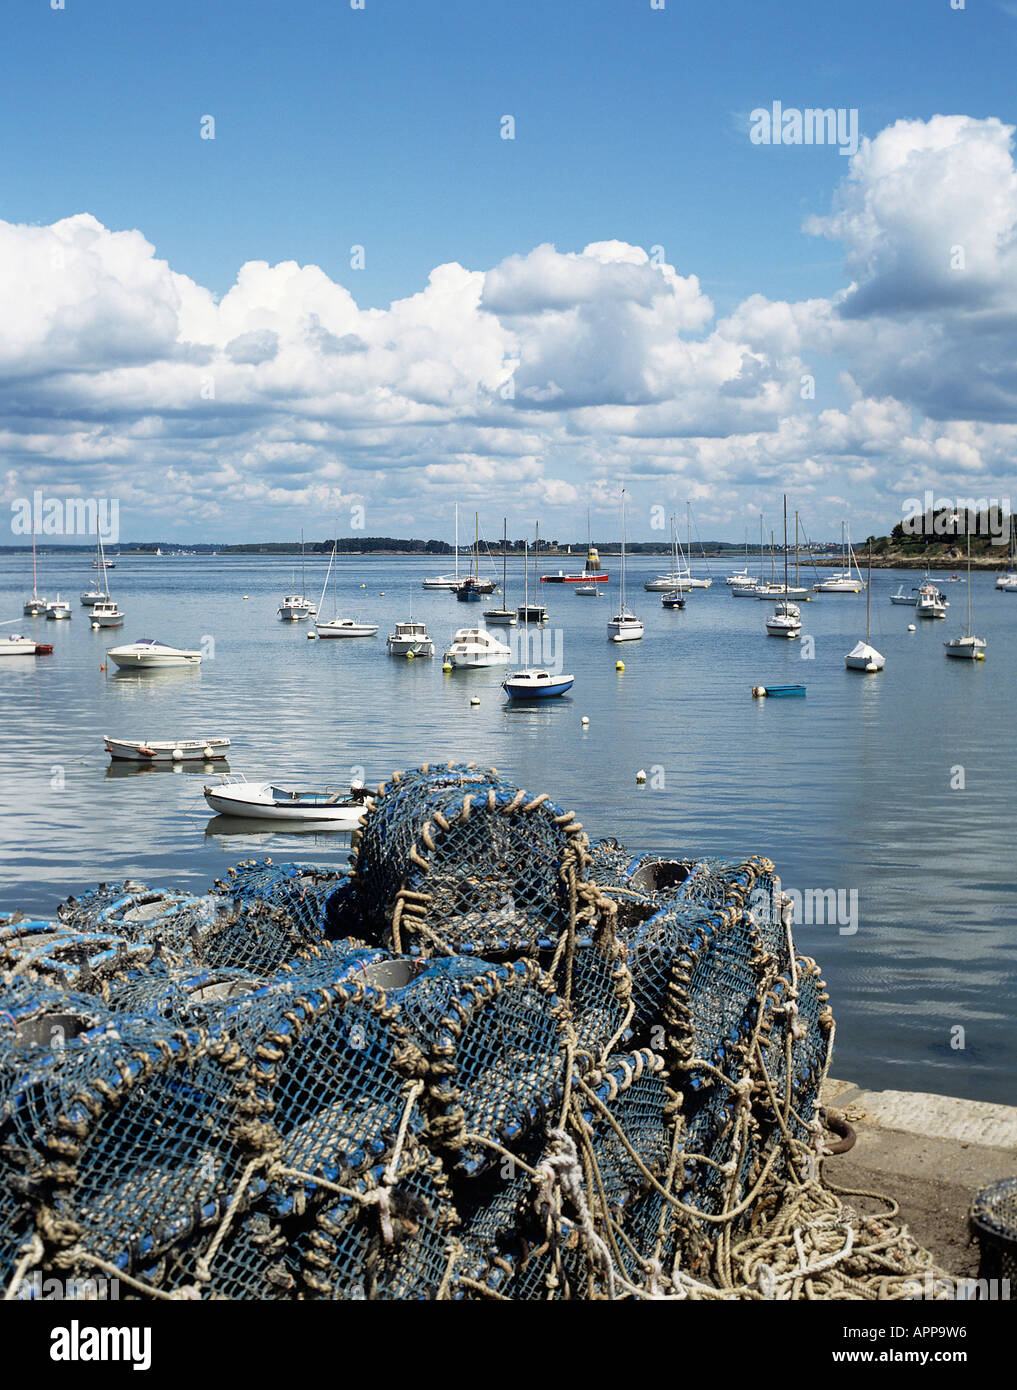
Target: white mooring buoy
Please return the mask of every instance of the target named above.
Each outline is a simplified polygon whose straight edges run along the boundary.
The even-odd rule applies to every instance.
[[[647,776],[645,770],[641,769],[636,773],[636,782],[641,784],[646,782]]]

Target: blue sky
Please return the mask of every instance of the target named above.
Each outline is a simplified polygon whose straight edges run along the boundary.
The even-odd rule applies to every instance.
[[[136,231],[152,247],[151,257],[221,301],[247,261],[318,267],[365,311],[423,292],[433,268],[451,263],[481,275],[546,243],[574,257],[592,243],[652,249],[711,301],[713,316],[676,321],[675,334],[699,343],[755,295],[777,305],[836,300],[900,230],[897,219],[862,240],[803,232],[805,219],[831,215],[855,165],[832,148],[759,148],[747,138],[749,111],[761,106],[858,108],[860,132],[872,141],[899,121],[926,123],[938,115],[1013,121],[1017,7],[978,3],[953,11],[948,0],[842,6],[736,3],[650,9],[650,0],[496,4],[367,0],[362,12],[345,3],[67,1],[63,11],[38,0],[5,14],[5,80],[0,89],[0,220],[42,228],[85,213],[110,233]],[[59,352],[51,353],[51,390],[0,392],[0,477],[10,498],[32,483],[98,492],[124,481],[124,530],[143,531],[141,499],[170,466],[190,478],[189,438],[229,465],[222,482],[236,497],[219,530],[263,532],[269,518],[298,529],[307,513],[363,495],[376,529],[400,534],[416,468],[424,482],[419,528],[445,534],[453,498],[469,491],[469,475],[448,460],[501,459],[497,472],[559,531],[584,495],[604,506],[628,457],[627,438],[683,439],[664,501],[711,493],[714,466],[726,501],[706,529],[740,537],[747,505],[773,505],[784,457],[791,486],[815,489],[816,530],[850,506],[866,518],[896,510],[903,477],[948,490],[956,478],[927,464],[943,455],[930,434],[903,474],[886,437],[845,441],[845,459],[875,461],[878,477],[839,476],[830,440],[801,439],[799,453],[826,458],[823,481],[795,475],[788,442],[763,450],[775,465],[754,475],[747,455],[720,464],[692,440],[780,430],[773,400],[740,422],[704,403],[693,418],[618,424],[610,410],[688,392],[686,375],[662,386],[651,343],[640,386],[609,384],[598,400],[586,371],[580,391],[548,379],[563,404],[548,432],[516,396],[515,422],[492,418],[463,396],[437,410],[427,387],[422,412],[337,417],[319,396],[299,409],[302,457],[296,470],[269,456],[284,440],[294,380],[266,380],[282,363],[287,334],[248,303],[249,332],[272,332],[283,346],[269,363],[242,362],[251,379],[205,423],[154,381],[175,353],[133,341],[121,360],[76,358],[74,368],[91,386],[74,399]],[[870,356],[864,344],[800,328],[791,357],[810,370],[822,351],[827,388],[799,411],[847,410]],[[936,404],[893,372],[892,332],[876,323],[886,377],[859,383],[863,397],[902,403],[917,434]],[[53,315],[57,326],[99,293],[115,319],[121,291],[107,283],[90,291],[70,280]],[[945,403],[947,419],[1004,428],[1017,416],[975,399]],[[1008,451],[1002,436],[978,437],[982,472],[967,464],[965,481],[987,490]],[[981,125],[933,143],[977,168]],[[546,361],[550,349],[535,332],[503,343],[506,360]],[[986,379],[1006,375],[997,322],[1011,305],[997,303]],[[668,474],[666,450],[648,465],[647,507]],[[68,418],[78,419],[92,446],[60,447]],[[750,357],[774,355],[755,325],[742,344]],[[921,327],[942,338],[933,290]],[[521,451],[498,444],[503,430],[534,436]],[[575,341],[575,354],[591,353],[593,314]],[[321,457],[309,457],[315,418],[323,432]],[[502,115],[515,117],[516,139],[499,138]],[[215,140],[200,139],[202,116],[215,116]],[[938,188],[944,207],[953,196],[954,172]],[[364,269],[350,268],[352,245],[364,246]],[[995,163],[984,175],[998,189],[1007,183]],[[195,480],[194,516],[210,514]],[[518,306],[508,305],[507,335],[518,330]],[[48,375],[43,344],[32,379]],[[869,171],[880,207],[883,173]],[[372,395],[394,389],[371,375]],[[897,268],[917,254],[904,242]],[[542,324],[562,306],[542,304]],[[469,420],[485,437],[462,436]],[[1010,267],[995,265],[997,290]],[[596,353],[614,356],[609,335]]]

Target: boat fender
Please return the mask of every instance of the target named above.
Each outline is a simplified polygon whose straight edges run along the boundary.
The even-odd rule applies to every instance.
[[[207,759],[212,759],[214,756],[214,750],[210,745],[206,745],[203,749],[203,756]]]
[[[137,749],[142,756],[154,758],[156,756],[154,750],[144,747]]]
[[[183,760],[183,752],[181,748],[177,747],[172,750],[172,760],[175,762]]]
[[[588,726],[590,722],[589,717],[583,716],[581,719],[581,725],[584,727]]]
[[[415,653],[411,650],[406,651],[406,659],[411,660],[415,659]]]
[[[909,624],[907,630],[910,632],[916,632],[916,624]]]
[[[452,672],[453,668],[451,661],[445,660],[442,667],[443,672],[447,673]]]
[[[617,660],[615,668],[617,672],[625,672],[625,664],[621,660]]]

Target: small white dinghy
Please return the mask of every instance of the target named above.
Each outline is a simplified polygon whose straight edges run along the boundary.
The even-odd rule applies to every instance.
[[[208,805],[220,814],[253,819],[329,823],[337,830],[352,830],[357,826],[367,807],[363,785],[355,782],[346,794],[330,790],[298,790],[281,788],[272,783],[252,784],[242,775],[223,776],[219,786],[204,786],[203,792]]]
[[[142,741],[115,739],[104,735],[105,750],[112,758],[149,763],[191,761],[209,762],[224,759],[230,746],[230,740],[225,737],[211,737],[157,741],[149,740]]]

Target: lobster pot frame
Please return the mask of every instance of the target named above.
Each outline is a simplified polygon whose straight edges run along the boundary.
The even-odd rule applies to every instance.
[[[22,919],[14,925],[0,925],[0,970],[24,970],[29,967],[36,975],[52,979],[67,990],[100,990],[103,980],[120,975],[152,959],[157,948],[148,942],[128,942],[113,934],[79,931],[57,922]]]
[[[405,1078],[392,1068],[393,1053],[399,1039],[392,1025],[397,1012],[381,991],[356,980],[297,993],[282,988],[264,991],[239,1018],[238,1045],[244,1057],[237,1084],[239,1129],[255,1149],[271,1151],[286,1168],[315,1177],[344,1182],[373,1166],[392,1150],[407,1107]],[[413,1107],[406,1122],[410,1133],[419,1129],[422,1121]]]
[[[81,1035],[65,1046],[61,1065],[15,1096],[9,1128],[14,1141],[27,1155],[42,1155],[42,1165],[29,1163],[28,1180],[41,1183],[39,1200],[49,1209],[80,1254],[85,1275],[90,1254],[129,1270],[150,1261],[188,1235],[202,1219],[202,1209],[218,1197],[230,1198],[236,1189],[242,1156],[230,1137],[231,1083],[204,1035],[197,1030],[176,1030],[144,1020],[124,1018],[111,1026]]]
[[[552,977],[557,993],[569,1006],[577,1059],[590,1065],[597,1064],[613,1041],[629,1034],[627,1023],[633,990],[632,976],[626,961],[627,951],[610,929],[596,935],[592,941],[577,942],[573,952],[559,953]]]
[[[420,1148],[411,1148],[402,1154],[396,1181],[380,1186],[362,1178],[356,1186],[356,1195],[331,1199],[316,1209],[313,1228],[296,1243],[306,1298],[333,1301],[356,1299],[399,1301],[434,1299],[449,1265],[450,1237],[458,1222],[440,1162]]]
[[[144,1014],[183,1026],[200,1026],[215,1031],[222,1027],[222,1015],[239,1002],[249,1000],[263,987],[260,977],[248,971],[233,969],[212,970],[176,969],[157,963],[146,972],[137,972],[108,988],[105,998],[112,1013],[137,1015]]]
[[[613,888],[620,888],[630,892],[633,886],[629,882],[631,870],[641,862],[614,838],[606,837],[590,843],[588,853],[587,880],[608,892]]]
[[[492,1183],[489,1175],[470,1181],[458,1195],[457,1204],[463,1224],[457,1235],[461,1246],[451,1280],[451,1296],[458,1300],[483,1299],[488,1293],[518,1301],[551,1301],[569,1297],[572,1290],[568,1274],[576,1278],[576,1265],[583,1266],[579,1235],[572,1220],[556,1211],[550,1221],[537,1210],[538,1190],[529,1174],[517,1166],[507,1179]],[[543,1153],[540,1148],[526,1156],[531,1167],[538,1163]]]
[[[581,1089],[582,1141],[586,1155],[587,1183],[601,1213],[622,1222],[635,1198],[651,1185],[644,1169],[660,1182],[666,1180],[673,1142],[673,1123],[663,1059],[647,1049],[610,1057],[603,1067],[585,1077]]]
[[[119,896],[95,913],[93,929],[111,932],[129,941],[139,941],[158,945],[162,954],[175,963],[182,963],[192,959],[192,944],[195,934],[213,922],[226,906],[224,900],[210,895],[202,896],[148,889]]]
[[[404,1043],[399,1063],[410,1077],[426,1077],[427,1142],[439,1149],[450,1151],[457,1171],[474,1175],[499,1160],[493,1142],[510,1148],[537,1127],[563,1095],[567,1052],[567,1008],[555,994],[552,980],[533,960],[493,966],[466,959],[431,961],[411,984],[394,996],[399,1008],[397,1026]]]
[[[580,880],[585,865],[586,839],[571,812],[562,813],[545,795],[532,796],[503,783],[495,771],[456,766],[405,776],[380,787],[361,828],[353,833],[355,892],[363,917],[395,952],[515,956],[554,944],[572,921],[571,875]]]
[[[291,862],[275,865],[270,859],[242,861],[228,870],[225,879],[217,879],[214,887],[237,902],[263,901],[283,910],[298,933],[310,939],[320,938],[325,904],[330,896],[347,877],[345,870],[331,869],[305,862]]]
[[[127,898],[155,891],[139,881],[128,879],[119,884],[102,883],[78,896],[70,896],[58,906],[57,917],[64,925],[81,930],[93,930],[97,924],[99,916],[104,910]]]
[[[377,973],[371,968],[390,959],[387,953],[377,947],[368,947],[352,939],[348,938],[340,941],[323,941],[286,962],[269,978],[272,983],[292,983],[296,990],[340,984],[350,980],[376,981]]]
[[[263,1205],[255,1207],[234,1221],[213,1254],[212,1243],[217,1237],[223,1214],[217,1210],[215,1223],[197,1238],[174,1250],[164,1263],[158,1281],[164,1289],[181,1294],[185,1291],[204,1300],[248,1300],[269,1301],[293,1299],[299,1288],[299,1264],[294,1246],[295,1239],[305,1231],[310,1218],[281,1219],[274,1211]],[[204,1269],[200,1262],[210,1256]]]
[[[320,929],[303,925],[282,907],[269,902],[251,899],[226,905],[207,920],[195,933],[193,951],[195,963],[218,968],[241,968],[267,975],[277,970],[299,953],[314,950],[322,938]]]

